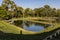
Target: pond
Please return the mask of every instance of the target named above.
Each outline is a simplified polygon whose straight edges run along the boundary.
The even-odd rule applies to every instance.
[[[47,26],[44,24],[36,23],[28,21],[24,21],[24,22],[19,20],[18,21],[14,21],[14,25],[18,26],[24,29],[29,31],[38,32],[42,30],[43,30],[49,26],[48,24]]]

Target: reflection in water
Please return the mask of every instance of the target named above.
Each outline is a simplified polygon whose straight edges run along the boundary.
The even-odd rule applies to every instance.
[[[17,20],[19,21],[14,21],[14,23],[15,25],[23,28],[23,21],[21,21]]]
[[[14,23],[15,25],[20,27],[26,30],[37,32],[44,29],[50,25],[39,24],[41,23],[35,23],[28,21],[24,21],[24,23],[23,25],[23,21],[17,20],[19,21],[14,21]]]
[[[23,28],[30,31],[34,31],[37,32],[44,29],[43,26],[38,26],[34,24],[30,25],[29,27],[25,25],[24,24]]]

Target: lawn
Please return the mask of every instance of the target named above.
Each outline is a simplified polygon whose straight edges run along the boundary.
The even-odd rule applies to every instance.
[[[57,23],[53,26],[51,26],[37,33],[31,32],[18,27],[14,25],[8,23],[3,20],[4,21],[0,21],[0,30],[4,32],[5,33],[13,33],[11,34],[4,34],[7,35],[7,36],[2,35],[4,36],[0,37],[0,39],[4,40],[3,39],[6,40],[4,39],[8,40],[35,40],[35,39],[39,40],[43,39],[48,36],[52,34],[52,32],[53,34],[55,30],[56,32],[56,29],[60,28],[60,24],[58,23]],[[20,30],[24,31],[23,32],[23,35],[20,35]],[[29,35],[32,34],[34,35]],[[4,38],[2,38],[2,37],[3,37]],[[8,38],[7,39],[7,37],[8,37]],[[13,39],[11,39],[11,38],[12,38]]]
[[[60,28],[60,23],[55,23],[53,24],[47,28],[43,30],[41,30],[40,32],[32,32],[32,31],[28,31],[21,28],[20,27],[18,27],[12,24],[8,23],[5,21],[4,20],[0,21],[0,30],[6,33],[20,34],[20,32],[22,30],[22,34],[40,34],[40,33],[48,32],[57,29],[57,28]],[[32,20],[33,22],[36,22],[39,23],[40,21],[35,21],[35,20]],[[25,18],[26,20],[28,20],[28,18]],[[18,18],[19,19],[19,18]],[[30,20],[31,21],[31,20]],[[44,22],[43,23],[44,23]]]
[[[0,21],[0,30],[6,33],[11,33],[16,34],[20,34],[21,29],[22,30],[22,34],[32,34],[36,32],[34,32],[28,31],[18,27],[14,25],[8,23],[4,21]]]

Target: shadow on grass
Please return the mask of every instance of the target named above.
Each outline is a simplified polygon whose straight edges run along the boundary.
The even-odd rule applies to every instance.
[[[46,37],[50,35],[56,31],[58,29],[48,32],[40,34],[29,35],[19,34],[6,33],[3,33],[1,30],[0,33],[0,40],[42,40]]]

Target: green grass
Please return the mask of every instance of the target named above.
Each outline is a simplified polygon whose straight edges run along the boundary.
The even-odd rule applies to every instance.
[[[50,20],[50,18],[46,18],[46,19],[43,17],[28,17],[26,18],[14,18],[10,19],[13,21],[20,20],[24,20],[25,22],[25,20],[38,23],[49,24],[54,24],[51,22],[55,20],[51,18]],[[37,21],[39,20],[44,20],[42,21]]]
[[[0,30],[5,33],[14,33],[12,34],[7,34],[8,36],[6,37],[3,36],[1,37],[0,38],[4,37],[2,40],[4,39],[5,40],[5,39],[8,40],[13,40],[10,38],[12,38],[15,40],[23,40],[24,39],[25,40],[25,39],[28,40],[26,39],[31,40],[35,40],[35,39],[39,40],[44,38],[52,34],[56,31],[56,29],[60,28],[60,23],[56,23],[52,24],[54,26],[50,26],[43,30],[40,30],[42,31],[35,33],[37,32],[33,32],[25,30],[12,24],[11,24],[4,20],[0,21]],[[30,20],[29,19],[29,18],[24,19],[27,20],[28,20],[32,22],[41,23],[43,22],[41,21],[33,20]],[[22,30],[22,34],[24,34],[20,36],[20,30]],[[51,22],[44,22],[42,23],[48,24],[49,23]],[[32,34],[34,35],[29,35]],[[20,19],[19,18],[19,20],[20,20]],[[22,19],[21,18],[21,20],[22,20]],[[17,35],[16,36],[16,34],[17,34]],[[12,36],[13,35],[15,36]],[[9,38],[7,38],[7,37],[8,37]],[[15,38],[13,38],[13,37],[14,37]],[[18,39],[16,39],[16,38],[17,38]],[[10,37],[9,36],[10,35]],[[21,39],[21,38],[22,38],[22,39]]]
[[[6,33],[11,33],[16,34],[20,34],[21,29],[22,31],[22,33],[25,34],[32,34],[36,32],[34,32],[28,31],[23,29],[11,24],[7,23],[4,21],[0,21],[0,30]]]
[[[48,17],[50,18],[44,17],[25,17],[27,18],[23,17],[25,18],[12,18],[12,20],[38,20],[36,19],[41,20],[50,21],[54,21],[54,18]]]
[[[39,32],[40,33],[44,33],[52,31],[56,29],[60,28],[60,23],[55,23],[54,26],[50,26],[47,28]]]
[[[2,20],[1,22],[0,20],[0,30],[6,33],[11,33],[16,34],[20,34],[21,29],[22,30],[22,34],[38,34],[46,32],[49,32],[58,28],[60,28],[60,23],[54,23],[54,26],[50,26],[47,28],[43,30],[40,30],[42,31],[35,33],[37,32],[28,31],[16,26],[12,24],[5,22],[7,21]],[[41,21],[30,20],[30,21],[39,23]],[[29,20],[31,18],[25,18],[25,20]],[[19,18],[18,17],[18,19],[19,19]],[[22,20],[22,19],[21,18],[21,20]],[[47,22],[46,23],[47,25]]]

